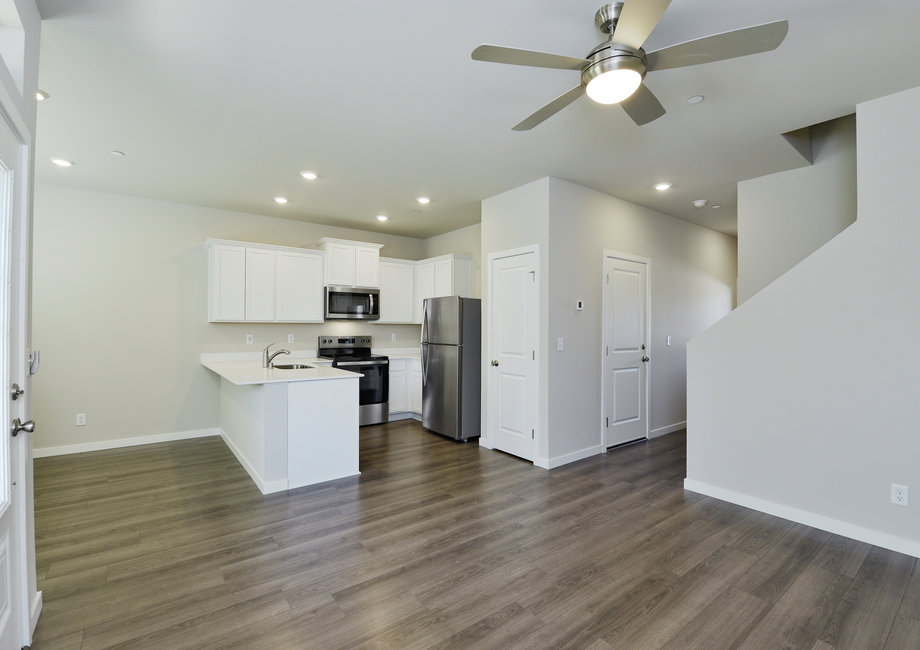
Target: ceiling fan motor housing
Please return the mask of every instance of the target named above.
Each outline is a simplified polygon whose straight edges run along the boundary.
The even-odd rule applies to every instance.
[[[641,49],[635,50],[622,45],[612,44],[608,42],[602,47],[597,49],[591,54],[588,65],[583,69],[581,77],[582,85],[586,87],[595,78],[607,72],[624,69],[637,72],[641,79],[645,78],[647,70],[645,52]]]

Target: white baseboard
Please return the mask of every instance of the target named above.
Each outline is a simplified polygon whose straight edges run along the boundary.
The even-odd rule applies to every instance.
[[[240,450],[236,446],[223,430],[219,430],[219,434],[237,459],[250,476],[263,495],[284,491],[288,489],[288,480],[284,479],[268,482],[263,479]]]
[[[33,452],[33,458],[38,458],[119,448],[199,438],[219,435],[219,429],[202,429],[197,430],[112,440],[55,447],[35,448]]]
[[[684,429],[685,429],[687,425],[686,421],[663,427],[650,431],[649,435],[649,439],[655,438]]]
[[[43,606],[43,592],[38,590],[32,600],[30,607],[29,638],[30,643],[35,631]]]
[[[604,452],[604,447],[601,445],[597,445],[561,456],[550,459],[539,458],[539,462],[535,459],[534,464],[547,469],[551,469],[584,459]],[[541,464],[544,460],[546,464]]]
[[[388,422],[400,421],[401,420],[411,419],[415,416],[410,412],[400,412],[398,413],[392,413],[388,414]]]
[[[832,533],[915,557],[920,558],[920,543],[900,538],[856,525],[758,498],[713,486],[689,478],[684,480],[684,489],[733,503]]]

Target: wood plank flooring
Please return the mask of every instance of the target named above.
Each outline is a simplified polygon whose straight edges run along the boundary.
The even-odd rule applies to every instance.
[[[507,455],[435,436],[412,420],[361,429],[361,476],[263,497],[219,437],[35,460],[35,504],[37,568],[45,604],[32,647],[37,650],[182,649],[424,649],[747,650],[917,650],[920,646],[920,568],[913,558],[683,490],[686,439],[683,432],[632,445],[548,472]]]

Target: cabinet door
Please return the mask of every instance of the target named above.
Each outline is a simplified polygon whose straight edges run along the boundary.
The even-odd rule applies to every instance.
[[[278,251],[276,255],[276,276],[275,289],[276,295],[275,320],[285,322],[323,322],[323,256],[285,251]]]
[[[274,321],[274,266],[275,252],[270,250],[254,249],[246,249],[246,288],[245,309],[247,321]]]
[[[355,246],[355,282],[354,286],[368,288],[379,288],[379,248],[373,247],[367,247]]]
[[[453,282],[453,259],[445,259],[436,261],[434,270],[435,280],[435,297],[441,297],[454,295]]]
[[[210,247],[209,256],[210,265],[209,272],[209,322],[232,321],[245,321],[246,271],[246,249],[242,247],[234,247],[214,244]]]
[[[331,285],[344,286],[355,286],[355,247],[350,245],[333,243],[329,243],[326,248],[326,275],[327,283]]]
[[[425,299],[435,297],[435,266],[432,261],[431,263],[420,263],[417,267],[417,288],[418,294],[415,307],[416,311],[415,318],[415,322],[421,323],[423,304]]]
[[[422,411],[422,372],[420,359],[412,359],[411,364],[410,375],[409,379],[410,405],[411,411],[416,414],[421,415]]]
[[[415,271],[414,264],[387,260],[379,262],[380,295],[380,318],[377,323],[414,323],[415,315],[414,303]]]
[[[391,360],[389,366],[389,413],[400,413],[407,412],[409,408],[407,396],[407,381],[406,360]]]

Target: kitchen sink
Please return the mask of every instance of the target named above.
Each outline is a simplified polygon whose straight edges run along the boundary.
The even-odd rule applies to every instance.
[[[273,367],[274,369],[287,370],[310,369],[316,367],[311,365],[303,364],[299,364],[296,363],[292,364],[274,364]]]

